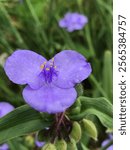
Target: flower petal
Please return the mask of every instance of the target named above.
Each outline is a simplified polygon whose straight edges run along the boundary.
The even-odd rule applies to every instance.
[[[23,96],[26,102],[27,103],[32,107],[37,110],[41,112],[55,113],[62,112],[73,104],[76,99],[77,94],[75,89],[73,88],[67,89],[63,89],[56,87],[52,85],[45,85],[47,86],[43,86],[39,89],[35,90],[32,89],[28,86],[27,85],[23,91]]]
[[[39,87],[40,85],[41,87],[41,80],[38,76],[41,71],[40,65],[41,66],[46,60],[46,59],[40,55],[32,51],[28,50],[17,50],[9,57],[8,58],[5,64],[4,68],[6,73],[10,80],[17,84],[28,84],[34,89]]]
[[[9,148],[8,144],[4,143],[5,144],[0,145],[0,150],[9,150]]]
[[[0,118],[4,116],[10,112],[14,110],[14,107],[10,104],[6,102],[0,102]]]
[[[107,145],[110,141],[111,140],[106,139],[108,140],[103,141],[102,146],[103,147]],[[113,150],[113,145],[111,145],[105,150]]]
[[[84,58],[80,53],[79,53],[72,50],[65,50],[55,55],[54,60],[54,62],[57,68],[58,72],[58,78],[54,82],[55,85],[61,88],[69,88],[75,86],[75,84],[82,82],[85,79],[89,76],[92,70],[91,67],[90,63],[86,62],[85,56]]]
[[[66,28],[67,21],[65,19],[61,19],[59,22],[59,26],[64,28],[65,26]]]

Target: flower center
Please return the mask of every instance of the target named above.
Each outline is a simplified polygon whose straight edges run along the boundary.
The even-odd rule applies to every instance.
[[[57,78],[58,74],[58,70],[57,72],[56,67],[54,64],[54,59],[53,57],[51,61],[47,63],[48,62],[44,62],[40,67],[42,69],[41,73],[44,78],[44,79],[46,83],[50,83]]]

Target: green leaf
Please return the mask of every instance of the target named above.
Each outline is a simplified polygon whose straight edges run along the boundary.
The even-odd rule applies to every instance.
[[[15,137],[21,136],[27,134],[37,131],[49,126],[50,125],[50,121],[48,120],[47,119],[45,114],[41,114],[35,110],[31,108],[27,105],[25,105],[17,108],[13,111],[2,118],[0,120],[0,143],[2,143]]]
[[[112,80],[113,82],[112,75],[112,56],[111,51],[106,51],[104,55],[104,62],[103,71],[103,75],[102,86],[104,90],[107,94],[107,96],[111,103],[112,101]]]
[[[15,138],[16,139],[14,139],[10,141],[8,141],[9,149],[12,150],[28,150],[28,148],[22,144],[19,140]]]
[[[110,130],[111,128],[112,130],[112,122],[113,118],[112,105],[107,99],[103,97],[97,98],[93,98],[80,96],[78,99],[81,101],[81,110],[80,114],[68,116],[71,118],[69,119],[77,120],[81,120],[86,117],[90,115],[94,115],[98,117],[102,124]]]

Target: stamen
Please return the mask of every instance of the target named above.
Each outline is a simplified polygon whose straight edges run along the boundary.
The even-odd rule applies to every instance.
[[[54,56],[52,59],[52,62],[54,62]]]
[[[44,62],[40,67],[40,69],[44,69],[46,62]]]
[[[42,69],[42,72],[41,72],[43,76],[46,83],[51,83],[58,75],[56,68],[57,68],[54,63],[54,58],[52,58],[52,59],[49,63],[45,62],[39,67]]]
[[[51,68],[46,68],[47,71],[51,70],[49,69]]]

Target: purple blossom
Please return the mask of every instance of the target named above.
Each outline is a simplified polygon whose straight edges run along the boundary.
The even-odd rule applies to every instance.
[[[85,16],[76,12],[74,13],[70,13],[70,12],[66,14],[65,14],[64,18],[59,21],[59,26],[63,28],[66,28],[68,32],[73,32],[75,30],[80,30],[84,27],[87,22],[88,24],[88,18]]]
[[[0,118],[4,116],[13,110],[14,108],[12,105],[6,102],[0,102]]]
[[[0,145],[0,150],[9,150],[8,144],[5,143],[5,144]]]
[[[13,110],[14,108],[12,105],[6,102],[0,102],[0,118],[1,118]],[[8,150],[9,149],[8,144],[4,143],[5,144],[0,145],[0,150]]]
[[[29,50],[17,50],[8,58],[5,64],[4,68],[6,73],[10,80],[14,82],[15,83],[23,85],[23,84],[27,84],[27,85],[23,91],[23,96],[26,102],[27,103],[32,107],[37,110],[41,112],[55,113],[62,112],[73,104],[76,99],[77,95],[77,93],[74,87],[76,84],[81,82],[89,76],[91,72],[91,66],[82,55],[72,50],[65,50],[57,54],[53,58],[48,61],[45,58],[38,54]]]
[[[46,142],[43,142],[39,141],[37,136],[36,134],[35,141],[35,145],[38,147],[43,147],[45,143]]]
[[[105,139],[107,140],[103,141],[102,146],[103,146],[107,145],[110,141],[111,139],[112,141],[113,137],[110,133],[109,138],[110,139]],[[113,150],[113,145],[112,145],[110,146],[105,150]]]
[[[46,142],[35,141],[36,146],[39,147],[43,147],[45,143]]]

